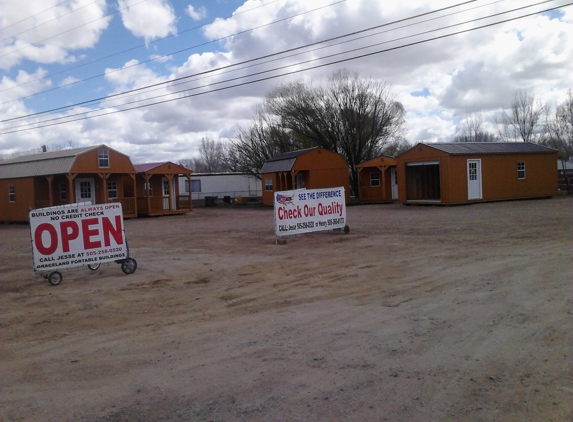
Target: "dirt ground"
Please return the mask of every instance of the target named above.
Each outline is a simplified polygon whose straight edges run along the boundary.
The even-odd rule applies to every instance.
[[[347,207],[350,234],[332,231],[290,237],[285,245],[275,245],[272,209],[251,207],[199,208],[189,215],[129,220],[125,222],[131,253],[139,265],[135,274],[125,275],[117,264],[107,264],[93,272],[84,267],[63,271],[64,281],[55,287],[33,274],[29,226],[0,225],[0,421],[569,421],[573,420],[572,198],[558,197],[547,200],[505,202],[455,207],[409,207],[397,204]]]

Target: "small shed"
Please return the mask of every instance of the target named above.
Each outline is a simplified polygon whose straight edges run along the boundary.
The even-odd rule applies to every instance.
[[[316,189],[334,187],[345,187],[346,200],[347,204],[350,198],[349,175],[349,168],[343,156],[321,147],[315,147],[282,154],[265,162],[261,171],[263,205],[274,206],[274,191],[285,191],[304,188],[311,189]]]
[[[192,171],[184,167],[169,161],[164,162],[148,163],[135,165],[137,186],[137,207],[139,216],[156,216],[188,213],[192,211],[191,192],[180,193],[180,177],[190,185]]]
[[[557,194],[557,169],[555,165],[557,157],[557,150],[532,143],[517,142],[475,143],[421,143],[397,157],[398,189],[399,202],[406,204],[439,204],[448,205],[490,201],[550,197]]]
[[[28,211],[32,209],[69,204],[76,202],[90,202],[94,204],[113,202],[122,202],[124,217],[137,217],[135,194],[135,169],[128,156],[105,145],[98,145],[89,147],[65,149],[61,150],[21,156],[0,162],[0,221],[17,222],[24,222],[28,220]]]
[[[357,165],[359,189],[359,197],[360,203],[388,203],[398,199],[398,191],[396,167],[396,158],[383,155]]]

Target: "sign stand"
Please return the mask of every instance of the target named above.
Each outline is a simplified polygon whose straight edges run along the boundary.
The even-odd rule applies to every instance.
[[[29,214],[34,272],[38,273],[52,285],[59,285],[63,279],[61,269],[87,265],[90,270],[95,271],[105,262],[114,262],[121,265],[122,271],[126,274],[132,274],[137,268],[137,261],[130,256],[127,241],[125,237],[122,207],[121,203],[114,203],[93,205],[89,203],[77,203],[67,205],[30,210]]]

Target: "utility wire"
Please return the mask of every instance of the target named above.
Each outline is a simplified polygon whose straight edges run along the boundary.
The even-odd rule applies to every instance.
[[[92,23],[101,20],[119,13],[124,10],[138,5],[147,1],[148,0],[143,0],[135,4],[129,5],[124,8],[111,13],[109,13],[97,19],[88,22],[65,31],[59,33],[52,36],[31,44],[27,45],[15,50],[13,50],[0,56],[1,58],[28,48],[32,46],[38,46],[39,44],[51,39],[55,38],[63,34],[68,33]]]
[[[89,100],[72,105],[65,106],[11,119],[12,120],[42,114],[86,104],[138,91],[152,87],[172,83],[176,81],[193,77],[199,75],[215,72],[220,70],[279,55],[304,48],[366,32],[376,29],[392,25],[443,11],[479,1],[480,0],[469,0],[458,4],[431,11],[383,24],[374,26],[366,29],[345,34],[294,48],[229,65],[203,72],[143,87],[138,88],[109,96]],[[340,3],[347,0],[342,0],[322,7],[298,14],[279,20],[240,32],[205,43],[191,47],[172,53],[132,65],[114,70],[113,72],[119,71],[191,49],[249,32],[262,27],[267,26],[297,17],[301,15],[315,11],[319,9]],[[98,75],[61,86],[42,91],[25,97],[5,102],[4,104],[27,98],[43,93],[56,90],[64,87],[68,87],[74,84],[100,77],[105,75]],[[498,0],[490,4],[504,1],[506,0]]]
[[[0,43],[5,41],[9,39],[38,28],[48,23],[62,18],[62,17],[70,14],[80,10],[86,7],[98,2],[100,0],[94,0],[94,1],[85,5],[69,11],[68,12],[49,20],[25,30],[15,34],[13,34],[1,40],[0,39]],[[61,4],[65,2],[60,3]]]
[[[24,83],[0,90],[2,92],[42,80],[49,77],[54,76],[96,63],[115,56],[131,51],[148,46],[152,44],[166,40],[194,30],[200,29],[211,24],[210,22],[209,23],[187,29],[180,32],[150,41],[147,43],[137,45],[87,62],[55,72],[46,75],[40,78],[30,80]],[[282,0],[272,0],[264,4],[228,16],[221,19],[228,19],[232,17],[247,13],[259,8],[264,7]],[[28,98],[44,93],[70,86],[71,84],[61,86],[38,92],[34,94],[9,101],[10,102]],[[98,78],[104,75],[97,75]],[[77,82],[83,82],[83,80]]]
[[[13,23],[3,28],[0,28],[0,31],[3,31],[11,27],[21,23],[34,17],[54,8],[55,8],[71,0],[65,0],[61,2],[44,10],[27,17],[19,21]]]
[[[41,124],[49,121],[41,121],[39,126],[9,131],[0,133],[5,134],[52,126],[114,114],[155,105],[198,96],[229,89],[287,76],[323,67],[350,61],[421,44],[489,27],[509,22],[531,16],[565,7],[571,6],[573,2],[551,8],[495,22],[472,28],[467,29],[402,45],[329,62],[305,68],[270,76],[265,77],[228,86],[218,88],[203,92],[185,95],[181,97],[159,101],[152,103],[127,108],[73,119],[69,119],[64,122],[58,122],[46,124]],[[64,119],[75,116],[76,115],[49,120],[50,121]],[[344,51],[344,54],[353,52],[357,50]],[[307,61],[323,60],[325,57]],[[230,81],[222,81],[216,84],[225,83]],[[297,63],[290,66],[299,65],[303,63]],[[490,18],[499,14],[486,17]],[[207,87],[215,84],[211,84],[204,87]],[[502,13],[514,12],[512,11]],[[272,71],[279,69],[273,69]]]

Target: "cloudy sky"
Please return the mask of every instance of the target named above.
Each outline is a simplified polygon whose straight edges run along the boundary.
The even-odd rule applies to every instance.
[[[341,67],[388,84],[407,110],[407,139],[412,142],[450,141],[467,115],[478,112],[487,123],[510,104],[516,92],[526,91],[548,105],[560,104],[573,86],[573,8],[570,1],[510,0],[411,0],[405,1],[365,0],[25,0],[0,0],[0,155],[20,153],[41,147],[84,146],[104,143],[127,154],[137,163],[196,157],[202,137],[225,141],[233,136],[238,126],[248,127],[264,97],[273,87],[296,79],[318,86]]]

